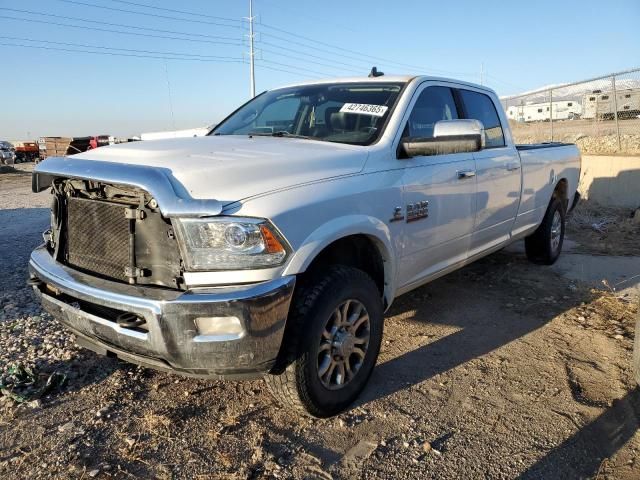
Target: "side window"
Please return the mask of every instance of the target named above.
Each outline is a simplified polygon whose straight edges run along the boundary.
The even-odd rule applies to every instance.
[[[451,89],[447,87],[434,86],[428,87],[421,93],[416,102],[409,118],[405,132],[405,136],[432,138],[435,122],[442,120],[449,120],[458,119],[456,106]]]
[[[505,143],[503,130],[495,107],[490,97],[481,93],[461,89],[459,91],[465,113],[466,118],[479,120],[483,123],[485,131],[485,147],[488,148],[504,146]]]

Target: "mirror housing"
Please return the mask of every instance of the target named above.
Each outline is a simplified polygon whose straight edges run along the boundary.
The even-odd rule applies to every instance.
[[[473,152],[481,150],[484,146],[485,138],[483,125],[481,121],[470,119],[460,119],[456,120],[444,120],[436,122],[434,126],[433,138],[423,137],[410,137],[402,139],[401,144],[401,148],[404,154],[403,157],[409,158],[417,156],[426,156]]]

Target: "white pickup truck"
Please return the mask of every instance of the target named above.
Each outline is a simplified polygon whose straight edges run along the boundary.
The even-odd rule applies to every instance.
[[[362,391],[376,363],[383,332],[384,313],[396,297],[524,237],[527,256],[536,263],[552,264],[561,252],[566,214],[578,199],[577,188],[581,168],[578,148],[569,144],[514,145],[506,116],[493,90],[480,86],[443,78],[381,75],[294,85],[265,92],[238,108],[204,137],[141,142],[109,146],[65,158],[47,158],[33,173],[33,191],[52,190],[51,229],[44,233],[45,243],[30,255],[30,281],[46,309],[77,335],[78,343],[97,352],[158,369],[210,378],[242,378],[262,376],[282,404],[316,416],[329,416],[345,408]]]

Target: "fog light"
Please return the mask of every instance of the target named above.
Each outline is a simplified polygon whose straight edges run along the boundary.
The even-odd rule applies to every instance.
[[[240,319],[234,316],[228,317],[199,317],[195,319],[195,324],[199,335],[193,340],[198,341],[220,341],[238,339],[244,335],[244,331],[241,324]]]

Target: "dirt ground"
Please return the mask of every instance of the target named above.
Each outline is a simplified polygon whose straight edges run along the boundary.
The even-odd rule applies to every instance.
[[[640,256],[640,207],[637,213],[630,209],[628,211],[605,207],[587,202],[583,202],[576,207],[567,224],[569,236],[578,243],[578,249],[586,253],[602,255],[629,255]]]
[[[20,364],[30,366],[41,380],[56,372],[67,377],[62,386],[55,385],[38,399],[22,403],[0,394],[0,478],[221,478],[380,479],[413,478],[583,478],[640,479],[640,390],[634,388],[630,368],[636,298],[595,289],[557,273],[553,268],[531,265],[518,250],[501,251],[398,299],[387,314],[381,357],[363,397],[351,409],[332,419],[318,420],[301,417],[276,405],[261,381],[230,383],[189,379],[132,366],[73,346],[72,337],[38,308],[24,284],[28,252],[40,242],[39,232],[48,224],[48,194],[29,194],[29,174],[0,174],[0,349],[0,373]],[[587,231],[589,222],[575,222],[569,233],[586,252],[606,253]],[[630,242],[616,254],[639,255]]]

